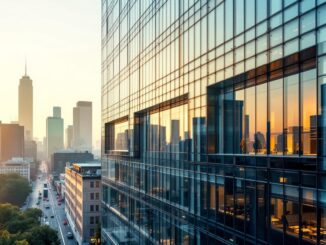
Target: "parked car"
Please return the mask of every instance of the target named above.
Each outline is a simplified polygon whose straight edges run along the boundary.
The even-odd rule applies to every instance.
[[[64,220],[63,225],[67,225],[68,223],[68,221],[66,220]]]

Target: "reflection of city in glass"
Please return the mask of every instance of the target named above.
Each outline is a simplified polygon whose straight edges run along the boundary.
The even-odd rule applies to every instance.
[[[102,109],[103,143],[102,160],[103,208],[102,226],[103,242],[122,244],[326,244],[326,141],[326,19],[326,0],[243,0],[199,1],[102,0]]]

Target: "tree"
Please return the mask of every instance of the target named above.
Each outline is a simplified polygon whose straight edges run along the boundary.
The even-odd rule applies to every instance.
[[[0,203],[10,203],[14,205],[21,206],[22,206],[28,195],[31,191],[31,188],[27,179],[17,174],[6,174],[2,175],[1,173],[0,178]]]
[[[57,231],[56,231],[52,229],[48,226],[47,225],[44,225],[40,226],[36,226],[31,229],[29,234],[29,238],[28,236],[27,239],[30,245],[60,245],[60,241],[58,237]]]
[[[7,225],[9,221],[11,221],[16,220],[19,214],[19,208],[15,206],[11,206],[13,205],[6,203],[8,204],[0,204],[0,230],[3,230]]]
[[[23,212],[19,210],[19,208],[10,204],[0,204],[0,245],[25,245],[29,244],[42,245],[59,245],[60,243],[57,232],[49,227],[40,224],[40,218],[42,215],[42,211],[38,209],[28,209]]]

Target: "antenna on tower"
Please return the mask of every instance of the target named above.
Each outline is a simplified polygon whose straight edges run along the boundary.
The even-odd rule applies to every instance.
[[[27,76],[27,60],[25,55],[25,76]]]

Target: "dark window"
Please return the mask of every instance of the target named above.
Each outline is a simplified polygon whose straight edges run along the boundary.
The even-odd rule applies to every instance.
[[[90,212],[93,212],[94,210],[94,205],[90,205]]]
[[[92,215],[90,218],[90,224],[94,224],[94,217]]]
[[[93,188],[94,188],[94,182],[92,180],[90,183],[90,187]]]
[[[94,200],[94,193],[90,193],[90,199],[93,200]]]
[[[97,200],[99,200],[99,193],[96,193],[95,198]]]

